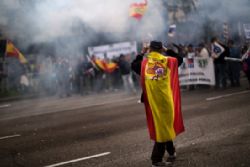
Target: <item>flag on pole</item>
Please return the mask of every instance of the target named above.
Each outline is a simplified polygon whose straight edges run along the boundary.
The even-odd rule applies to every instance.
[[[156,52],[152,52],[143,60],[141,70],[141,79],[142,87],[144,94],[144,103],[146,111],[147,120],[148,128],[150,135],[151,139],[157,142],[165,142],[173,140],[176,136],[184,131],[184,126],[182,117],[181,106],[181,100],[179,84],[178,73],[178,63],[176,58],[168,57]]]
[[[5,53],[7,57],[13,57],[19,59],[20,63],[24,64],[27,63],[28,63],[28,62],[21,52],[16,48],[12,42],[8,40],[7,43],[6,47],[6,51]]]
[[[113,62],[105,62],[107,61],[100,59],[96,58],[95,57],[94,62],[98,68],[104,71],[104,72],[111,73],[119,66],[115,63]]]
[[[168,36],[170,37],[174,37],[175,35],[176,30],[176,26],[177,25],[173,24],[169,26]]]
[[[147,0],[143,0],[145,1],[142,3],[134,3],[130,5],[130,11],[129,15],[132,17],[133,17],[138,20],[140,20],[143,16],[145,13],[147,9]]]
[[[219,44],[218,42],[214,42],[212,45],[212,54],[213,54],[215,58],[217,58],[225,51],[224,47]]]

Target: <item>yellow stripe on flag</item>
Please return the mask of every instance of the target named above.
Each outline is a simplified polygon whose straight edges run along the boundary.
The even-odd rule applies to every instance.
[[[21,52],[16,48],[12,42],[8,41],[7,43],[6,50],[6,55],[10,57],[14,57],[18,59],[19,59],[19,61],[23,64],[27,63],[28,62]]]
[[[162,55],[155,52],[153,52],[148,55],[148,62],[146,66],[145,75],[145,84],[148,101],[152,112],[154,123],[156,138],[156,142],[165,142],[174,139],[176,135],[174,128],[174,104],[172,91],[170,81],[170,70],[167,65],[168,59]],[[159,72],[159,76],[155,76],[155,70],[162,70],[163,74]]]

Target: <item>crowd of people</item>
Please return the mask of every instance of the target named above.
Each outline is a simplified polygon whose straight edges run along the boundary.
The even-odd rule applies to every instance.
[[[111,60],[101,60],[101,63],[113,61],[115,65],[116,64],[115,68],[110,71],[105,70],[100,67],[96,60],[100,59],[93,55],[90,57],[86,56],[82,56],[76,59],[68,57],[48,57],[42,60],[38,64],[38,61],[30,61],[28,68],[23,68],[21,74],[15,77],[19,78],[19,84],[14,85],[23,93],[37,93],[41,92],[44,94],[52,95],[56,95],[60,97],[69,97],[73,94],[77,94],[84,95],[93,94],[103,92],[114,92],[120,90],[125,90],[128,94],[132,94],[136,93],[136,88],[138,85],[138,81],[136,76],[131,70],[130,65],[132,58],[132,54],[122,54]]]
[[[70,97],[73,93],[84,95],[96,93],[124,90],[128,93],[135,93],[140,85],[138,77],[131,69],[131,62],[137,56],[134,53],[125,55],[121,54],[111,60],[106,58],[101,61],[109,62],[111,61],[118,65],[111,71],[106,71],[99,67],[95,60],[98,58],[94,55],[90,56],[82,56],[77,58],[67,57],[54,57],[49,56],[39,61],[29,61],[29,67],[22,71],[19,76],[19,84],[15,84],[21,92],[25,93],[34,92],[34,93],[41,92],[51,95],[57,95],[60,97]],[[241,71],[244,71],[250,83],[250,51],[248,45],[241,46],[237,44],[232,40],[223,43],[216,38],[212,38],[210,43],[201,43],[197,45],[187,44],[189,45],[183,45],[169,44],[167,47],[183,58],[193,58],[197,57],[208,58],[213,58],[214,62],[215,78],[216,82],[215,89],[224,89],[230,87],[237,87],[241,86],[240,79]],[[219,56],[214,53],[211,46],[215,42],[220,44],[223,48],[223,52]],[[187,89],[192,90],[200,86],[194,85],[190,85]],[[13,80],[8,82],[13,82]]]
[[[247,44],[241,45],[236,43],[232,40],[228,40],[227,42],[220,42],[216,37],[212,38],[210,43],[200,43],[196,46],[191,44],[185,45],[179,45],[173,44],[169,46],[177,52],[184,58],[193,58],[197,57],[204,58],[212,58],[214,63],[215,79],[215,89],[225,89],[229,87],[237,87],[241,86],[240,79],[241,71],[244,71],[249,81],[249,88],[250,86],[249,73],[249,69],[246,69],[249,65],[249,47]],[[220,55],[216,55],[216,49],[214,52],[212,45],[216,43],[222,47],[222,51]],[[189,86],[189,90],[195,89],[195,85]],[[243,64],[244,66],[245,68],[243,68]]]

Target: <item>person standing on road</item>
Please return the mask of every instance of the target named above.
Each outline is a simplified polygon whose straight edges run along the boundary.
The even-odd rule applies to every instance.
[[[250,89],[250,47],[246,46],[244,46],[242,50],[242,53],[243,57],[242,55],[243,66],[243,70],[245,73],[247,77],[249,85],[247,89]]]
[[[234,86],[239,87],[240,85],[240,74],[241,66],[240,62],[234,61],[229,61],[227,62],[228,64],[228,72],[231,85],[231,87],[236,87]],[[233,40],[229,40],[228,42],[229,52],[229,57],[232,58],[241,59],[241,53],[240,48],[235,45]]]
[[[131,71],[131,67],[129,61],[127,60],[125,55],[123,54],[121,54],[119,58],[118,64],[119,66],[120,71],[122,78],[124,89],[125,89],[127,93],[136,93],[134,85],[132,78]]]
[[[225,57],[229,56],[229,48],[227,47],[223,44],[215,37],[214,36],[211,40],[211,48],[212,52],[211,56],[214,60],[215,72],[215,78],[216,82],[215,89],[217,89],[221,87],[224,89],[227,87],[227,81],[226,66],[226,62]]]
[[[178,57],[177,58],[166,56],[165,57],[163,52],[168,53],[172,53],[164,49],[161,42],[156,41],[152,41],[150,44],[149,53],[145,55],[147,50],[148,49],[144,48],[142,54],[138,55],[132,63],[132,69],[141,76],[141,83],[143,91],[142,99],[144,103],[146,112],[148,129],[149,130],[150,138],[155,142],[152,153],[151,157],[152,163],[152,167],[162,166],[166,166],[174,161],[176,157],[176,153],[175,148],[173,142],[176,136],[184,131],[184,127],[182,118],[181,107],[179,83],[178,74],[178,59],[183,60]],[[169,155],[169,156],[166,162],[163,162],[163,157],[165,153],[166,149]]]

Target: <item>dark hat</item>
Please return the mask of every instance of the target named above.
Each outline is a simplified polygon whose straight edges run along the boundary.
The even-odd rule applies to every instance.
[[[158,41],[151,41],[150,44],[150,48],[159,50],[163,48],[162,42]]]

